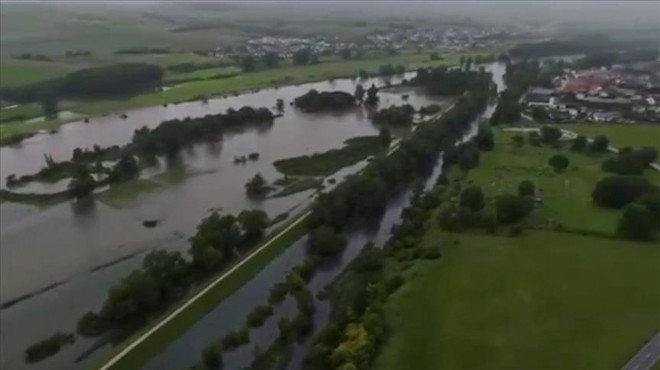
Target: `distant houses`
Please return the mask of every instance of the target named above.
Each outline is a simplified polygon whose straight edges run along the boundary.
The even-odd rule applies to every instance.
[[[531,86],[520,100],[525,109],[530,112],[535,111],[537,117],[542,116],[553,122],[559,122],[578,119],[599,122],[630,121],[660,122],[660,75],[652,69],[632,71],[628,66],[616,65],[609,69],[604,68],[578,71],[565,69],[561,75],[555,77],[553,81],[554,88]]]

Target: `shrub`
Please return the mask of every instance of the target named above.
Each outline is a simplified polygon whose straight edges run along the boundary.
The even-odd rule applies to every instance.
[[[624,210],[618,226],[618,234],[624,238],[634,240],[648,240],[652,238],[655,229],[657,225],[652,220],[651,212],[643,205],[636,203],[631,203],[626,206]]]
[[[106,331],[107,327],[107,323],[101,317],[101,316],[93,312],[88,312],[81,317],[77,324],[77,332],[82,335],[86,337],[90,337],[97,336],[102,334]]]
[[[460,202],[461,207],[469,208],[474,211],[480,211],[485,206],[485,202],[483,193],[480,187],[476,186],[470,186],[461,193]]]
[[[202,353],[202,363],[206,369],[216,369],[221,368],[223,363],[222,360],[221,353],[216,343],[212,343],[205,347]]]
[[[507,194],[499,196],[496,201],[496,218],[499,223],[510,223],[518,221],[530,214],[534,207],[533,200],[528,197],[524,197]]]
[[[346,243],[346,241],[336,232],[331,227],[325,226],[319,226],[311,231],[308,240],[308,250],[310,254],[322,256],[332,256],[337,254],[342,251]]]
[[[652,191],[658,192],[658,188],[648,182],[648,180],[640,176],[610,176],[599,181],[596,185],[592,194],[592,198],[599,206],[611,208],[620,208],[629,203],[634,201],[641,196]]]
[[[253,308],[253,310],[248,314],[247,321],[247,325],[251,327],[257,327],[262,326],[267,318],[273,314],[273,310],[271,306],[260,305]]]
[[[593,141],[590,143],[589,148],[590,151],[596,153],[600,153],[605,152],[608,150],[609,144],[609,139],[605,136],[600,135],[600,136],[595,137]]]
[[[586,137],[582,135],[578,135],[574,140],[571,147],[571,150],[579,152],[581,152],[585,150],[587,146],[587,139]]]
[[[561,130],[551,126],[543,126],[540,130],[540,135],[541,141],[545,143],[552,144],[558,142],[562,135],[562,134]]]
[[[558,172],[561,171],[565,170],[568,166],[569,165],[569,161],[567,157],[558,153],[550,158],[548,162],[553,169]]]
[[[62,347],[75,341],[74,335],[58,332],[51,336],[34,344],[27,348],[25,352],[26,356],[26,362],[31,363],[38,362],[48,357],[55,355]]]

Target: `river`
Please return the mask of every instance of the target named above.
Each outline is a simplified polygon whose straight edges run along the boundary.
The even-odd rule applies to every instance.
[[[303,261],[307,236],[303,236],[281,255],[272,261],[249,282],[194,324],[144,367],[149,370],[185,369],[199,361],[202,349],[211,342],[219,339],[229,332],[238,329],[245,321],[247,315],[254,305],[266,303],[270,287],[275,283],[284,280],[286,272]],[[339,260],[330,267],[318,271],[308,285],[315,297],[319,291],[334,279],[360,251],[367,242],[372,241],[381,246],[387,239],[392,226],[400,221],[401,210],[409,204],[411,191],[405,191],[390,201],[378,227],[372,230],[353,233],[347,238],[347,246]],[[224,369],[240,369],[249,365],[257,347],[263,351],[278,335],[277,321],[279,317],[293,317],[296,313],[295,304],[285,304],[276,308],[274,317],[269,318],[265,326],[250,330],[251,343],[234,350],[223,354]],[[314,330],[322,328],[326,323],[330,313],[330,305],[328,301],[322,301],[315,298]],[[295,345],[293,357],[287,368],[298,369],[315,332],[303,343]],[[493,81],[497,86],[498,93],[505,89],[503,76],[506,68],[503,64],[495,63],[485,68],[493,74]],[[495,109],[494,104],[487,107],[481,117],[473,122],[470,128],[465,134],[463,140],[468,140],[476,135],[480,119],[490,117]],[[441,155],[427,182],[427,188],[435,182],[441,173],[442,165]]]
[[[383,85],[382,79],[355,80],[338,79],[329,81],[272,89],[211,100],[204,104],[198,101],[126,111],[127,118],[123,119],[117,114],[91,118],[89,123],[79,121],[63,125],[57,133],[36,135],[16,146],[0,148],[0,175],[3,179],[10,174],[22,175],[36,172],[44,163],[44,154],[52,155],[55,160],[69,159],[73,149],[126,144],[130,141],[135,129],[144,126],[154,127],[164,120],[208,115],[247,105],[273,107],[279,97],[286,102],[285,112],[267,129],[248,128],[242,131],[227,133],[220,142],[198,145],[181,153],[181,161],[197,174],[181,182],[138,197],[135,201],[117,208],[95,200],[63,203],[43,209],[31,206],[5,202],[0,205],[0,301],[4,303],[27,294],[39,293],[0,311],[0,369],[81,369],[89,360],[75,364],[75,358],[92,345],[93,341],[80,338],[55,356],[37,364],[27,366],[23,360],[25,347],[57,331],[72,331],[79,316],[90,310],[97,310],[104,299],[108,288],[139,265],[144,254],[154,248],[187,250],[187,242],[200,220],[216,207],[231,213],[248,208],[261,208],[273,217],[309,201],[312,190],[284,197],[255,202],[245,196],[244,183],[259,171],[269,182],[281,177],[272,165],[273,160],[339,148],[347,138],[378,133],[364,110],[358,109],[340,114],[305,114],[287,105],[291,100],[313,88],[320,91],[339,90],[353,92],[357,83]],[[418,108],[438,101],[416,90],[404,91],[386,89],[380,92],[381,106],[408,103]],[[233,164],[233,155],[246,155],[252,152],[260,152],[260,160],[242,165]],[[64,185],[57,183],[52,185],[34,184],[28,191],[55,191]],[[159,226],[151,229],[141,226],[144,219],[161,219]],[[256,296],[243,303],[244,307],[252,307],[258,300]],[[393,85],[414,74],[390,78]],[[243,294],[239,292],[226,301],[232,302]],[[108,264],[122,258],[121,263]],[[273,272],[270,264],[266,274]]]

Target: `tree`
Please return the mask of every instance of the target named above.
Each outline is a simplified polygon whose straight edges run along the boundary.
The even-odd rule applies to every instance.
[[[545,143],[552,144],[556,143],[561,138],[562,134],[561,130],[555,127],[549,126],[544,126],[540,129],[541,141]]]
[[[594,152],[595,153],[600,153],[605,152],[608,150],[609,146],[609,140],[606,136],[600,135],[601,136],[596,136],[592,142],[591,142],[589,147],[590,151]]]
[[[41,100],[42,111],[45,117],[49,119],[56,117],[58,112],[58,100],[54,93],[46,93]]]
[[[463,69],[465,62],[465,56],[463,55],[461,55],[459,62],[459,68],[462,69]]]
[[[658,152],[655,148],[646,146],[636,151],[635,150],[636,155],[647,165],[654,162],[656,160],[658,156]]]
[[[660,221],[660,191],[656,190],[652,190],[644,194],[635,200],[636,202],[643,205],[648,209],[651,214],[652,220],[657,226]]]
[[[429,57],[432,62],[433,61],[441,60],[441,58],[437,52],[433,52],[429,54]]]
[[[391,131],[387,128],[381,128],[379,131],[379,138],[381,142],[384,146],[389,146],[390,143],[392,139]]]
[[[535,121],[539,122],[543,122],[544,121],[548,118],[548,114],[546,110],[542,107],[536,106],[532,109],[532,117]]]
[[[528,196],[532,197],[535,196],[535,186],[533,182],[528,180],[524,180],[519,184],[518,189],[518,195],[521,196]]]
[[[130,155],[122,155],[118,161],[114,164],[110,177],[112,181],[124,181],[138,176],[140,172],[139,166],[137,161],[134,156]]]
[[[524,197],[507,194],[498,197],[496,201],[496,217],[498,222],[503,223],[509,223],[519,221],[528,215],[534,208],[534,201],[529,197]]]
[[[646,162],[632,151],[627,152],[622,150],[616,157],[612,157],[605,160],[602,165],[603,171],[612,172],[622,175],[641,175],[646,167]]]
[[[332,256],[338,254],[344,248],[346,241],[334,230],[327,226],[319,226],[311,231],[308,240],[308,250],[310,254],[322,256]]]
[[[465,171],[478,167],[479,161],[480,153],[477,146],[473,141],[470,141],[461,146],[460,153],[458,160],[458,163],[461,169]]]
[[[202,362],[205,368],[210,370],[215,369],[221,368],[223,364],[221,354],[219,350],[219,345],[214,342],[204,348],[202,355]]]
[[[512,138],[512,142],[515,147],[520,148],[523,146],[524,142],[524,137],[520,134],[514,134]]]
[[[308,48],[303,48],[293,53],[293,57],[292,57],[294,65],[305,65],[310,63],[311,57],[312,54],[310,49]]]
[[[564,170],[568,167],[569,161],[567,157],[561,154],[556,154],[550,158],[548,162],[553,169],[558,172]]]
[[[352,54],[352,52],[350,48],[345,48],[340,50],[340,55],[342,59],[347,60],[351,58]]]
[[[471,68],[473,62],[473,58],[470,56],[468,56],[465,61],[465,71],[469,71]]]
[[[367,97],[365,103],[365,104],[369,105],[373,105],[372,106],[377,104],[379,100],[378,94],[378,90],[375,86],[373,83],[367,91]]]
[[[247,194],[251,196],[261,196],[265,195],[268,190],[267,184],[265,180],[259,172],[254,177],[247,182],[245,186]]]
[[[489,151],[493,150],[495,144],[494,141],[494,135],[492,131],[488,125],[483,124],[480,125],[478,133],[476,137],[476,141],[479,149],[485,151]]]
[[[363,101],[364,97],[365,91],[362,85],[361,84],[357,84],[355,91],[354,96],[357,101],[361,103]]]
[[[263,55],[262,60],[263,63],[266,68],[274,68],[278,66],[279,62],[279,55],[275,52],[268,52]]]
[[[248,244],[260,239],[263,235],[264,230],[268,227],[268,216],[264,211],[255,209],[256,210],[243,210],[238,216],[238,221],[240,224],[243,231],[243,243]]]
[[[241,69],[245,72],[250,72],[254,71],[256,67],[254,57],[250,54],[245,54],[241,59]]]
[[[614,208],[620,208],[627,204],[636,200],[641,196],[649,192],[659,191],[657,187],[649,183],[648,180],[641,176],[629,176],[612,176],[604,178],[597,183],[592,194],[592,198],[596,204],[603,207]]]
[[[104,333],[107,329],[107,324],[103,318],[99,315],[93,312],[88,312],[80,318],[77,324],[77,332],[85,337],[92,337],[100,335]]]
[[[464,190],[461,194],[460,199],[460,206],[469,209],[473,211],[480,211],[485,205],[484,196],[482,191],[479,186],[470,186]]]
[[[586,149],[588,142],[586,137],[582,135],[578,135],[574,140],[571,147],[571,150],[578,152],[582,152]]]
[[[655,227],[650,211],[643,205],[636,203],[629,203],[624,209],[623,213],[618,226],[618,234],[624,238],[634,240],[648,240],[652,238],[654,233]]]
[[[74,175],[68,186],[69,191],[70,190],[74,197],[81,198],[88,195],[92,193],[96,185],[96,183],[86,166],[79,166],[75,171]]]

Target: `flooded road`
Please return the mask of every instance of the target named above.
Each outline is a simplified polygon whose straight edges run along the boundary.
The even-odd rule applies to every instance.
[[[339,114],[308,115],[287,105],[291,100],[311,89],[354,91],[356,83],[383,85],[382,79],[357,80],[339,79],[334,81],[286,87],[220,99],[212,99],[206,104],[195,102],[127,111],[127,120],[115,115],[90,119],[90,123],[76,122],[64,125],[55,134],[41,134],[26,140],[19,146],[0,148],[0,174],[3,180],[9,174],[23,175],[35,172],[44,164],[44,154],[52,155],[55,160],[69,160],[73,149],[126,144],[131,140],[134,130],[145,125],[154,127],[164,120],[217,113],[246,105],[273,107],[279,97],[287,103],[283,116],[266,129],[227,133],[221,142],[198,145],[181,152],[181,161],[196,174],[176,184],[160,188],[118,208],[98,201],[66,202],[44,209],[12,203],[0,203],[0,301],[4,304],[27,294],[34,296],[0,310],[0,367],[4,369],[81,369],[89,362],[73,363],[93,342],[79,338],[75,344],[64,348],[59,354],[40,363],[28,366],[23,361],[25,347],[57,331],[71,331],[79,317],[87,311],[99,309],[108,289],[137,266],[146,252],[155,248],[186,251],[188,247],[187,238],[191,236],[200,220],[216,208],[233,213],[248,208],[261,208],[273,217],[309,200],[311,190],[284,197],[254,202],[245,196],[244,183],[258,172],[271,182],[281,177],[271,164],[274,160],[338,148],[348,138],[364,135],[373,135],[378,132],[362,108]],[[380,91],[381,106],[408,103],[418,108],[438,101],[412,89],[406,101],[401,91]],[[240,165],[233,164],[233,155],[246,155],[252,152],[260,152],[260,160]],[[62,184],[39,184],[31,185],[30,191],[58,189]],[[159,226],[150,230],[141,226],[144,219],[161,219]],[[248,302],[242,302],[244,308],[260,302],[256,295]],[[401,76],[390,79],[393,84],[400,82]],[[120,258],[122,263],[111,264]]]

